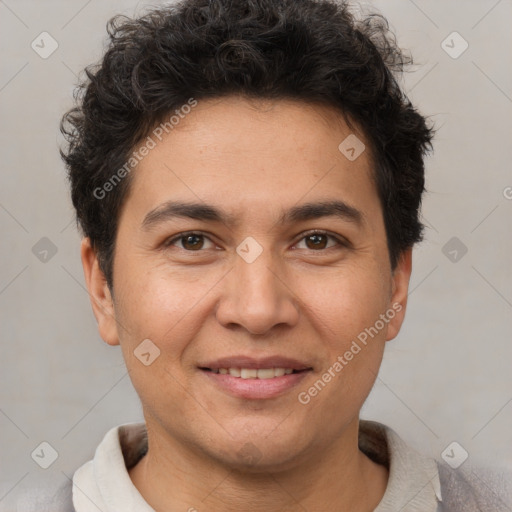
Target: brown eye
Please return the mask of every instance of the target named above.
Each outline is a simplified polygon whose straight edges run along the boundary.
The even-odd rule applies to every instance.
[[[183,247],[188,250],[189,249],[193,250],[200,249],[201,249],[204,243],[204,241],[202,235],[189,235],[182,237],[183,243]]]
[[[311,249],[324,249],[326,245],[327,241],[327,236],[322,234],[313,234],[306,237],[305,236],[306,241],[306,245]]]
[[[299,241],[299,245],[303,240],[307,249],[315,251],[319,251],[331,248],[336,246],[341,247],[346,246],[346,244],[336,237],[323,232],[312,232],[306,235]],[[328,246],[329,239],[335,242],[333,245]]]
[[[199,252],[205,248],[205,241],[210,239],[204,235],[200,233],[183,233],[179,235],[164,243],[166,247],[175,246],[181,241],[181,247],[177,247],[190,252]]]

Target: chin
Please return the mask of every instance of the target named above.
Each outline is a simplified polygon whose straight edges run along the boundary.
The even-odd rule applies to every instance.
[[[211,441],[207,449],[210,456],[230,468],[241,472],[258,473],[286,470],[294,465],[307,448],[298,441],[297,436],[292,436],[289,430],[278,435],[270,430],[253,431],[249,433],[240,429],[239,435],[227,438],[220,442]],[[213,454],[211,449],[212,446],[218,448]],[[276,423],[272,426],[275,430]]]

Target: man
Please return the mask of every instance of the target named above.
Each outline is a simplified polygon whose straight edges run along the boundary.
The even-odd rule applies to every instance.
[[[422,226],[418,218],[424,184],[424,156],[429,149],[433,131],[402,93],[395,78],[406,62],[381,16],[354,19],[345,3],[322,0],[192,0],[155,9],[139,19],[116,18],[109,26],[110,44],[99,67],[90,70],[77,107],[65,116],[62,128],[70,146],[62,153],[69,171],[73,202],[84,237],[81,252],[86,282],[102,339],[111,346],[120,345],[130,377],[142,403],[145,423],[123,425],[109,430],[92,460],[77,469],[60,509],[116,511],[377,511],[506,510],[502,497],[491,491],[483,495],[474,482],[414,452],[388,426],[358,420],[360,410],[375,381],[386,342],[396,337],[405,317],[413,245],[421,239]]]

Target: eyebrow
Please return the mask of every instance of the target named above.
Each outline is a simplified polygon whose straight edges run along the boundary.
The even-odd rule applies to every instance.
[[[147,231],[159,224],[175,218],[186,218],[204,221],[217,222],[233,227],[237,226],[239,222],[236,216],[229,214],[214,206],[203,203],[168,201],[150,211],[145,217],[141,225],[142,230]],[[360,226],[365,222],[365,216],[361,211],[340,200],[328,200],[295,206],[286,211],[282,212],[277,223],[282,225],[325,217],[336,217],[346,221],[355,223]]]

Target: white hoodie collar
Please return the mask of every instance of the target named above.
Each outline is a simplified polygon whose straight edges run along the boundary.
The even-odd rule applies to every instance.
[[[73,479],[73,504],[77,512],[155,512],[144,499],[132,482],[128,472],[147,451],[147,433],[144,423],[128,423],[110,429],[97,448],[93,459],[82,466],[75,472]],[[389,479],[385,494],[374,512],[395,512],[399,510],[410,512],[437,512],[441,496],[439,476],[435,460],[423,457],[406,445],[393,430],[379,423],[361,420],[359,447],[373,459],[389,464]]]

